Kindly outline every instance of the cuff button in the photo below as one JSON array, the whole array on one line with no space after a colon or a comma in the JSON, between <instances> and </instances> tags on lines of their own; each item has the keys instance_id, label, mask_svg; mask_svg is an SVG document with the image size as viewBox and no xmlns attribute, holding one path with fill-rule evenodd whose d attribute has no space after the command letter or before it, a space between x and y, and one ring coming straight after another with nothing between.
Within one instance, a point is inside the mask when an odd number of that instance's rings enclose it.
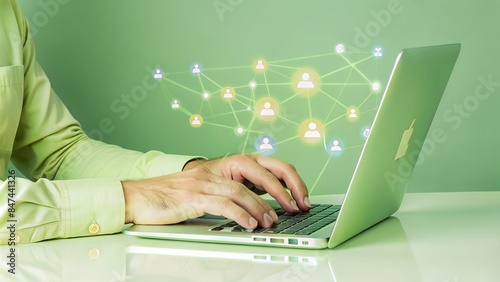
<instances>
[{"instance_id":1,"label":"cuff button","mask_svg":"<svg viewBox=\"0 0 500 282\"><path fill-rule=\"evenodd\" d=\"M99 225L94 222L89 226L89 228L88 229L91 234L95 234L99 232L100 228Z\"/></svg>"}]
</instances>

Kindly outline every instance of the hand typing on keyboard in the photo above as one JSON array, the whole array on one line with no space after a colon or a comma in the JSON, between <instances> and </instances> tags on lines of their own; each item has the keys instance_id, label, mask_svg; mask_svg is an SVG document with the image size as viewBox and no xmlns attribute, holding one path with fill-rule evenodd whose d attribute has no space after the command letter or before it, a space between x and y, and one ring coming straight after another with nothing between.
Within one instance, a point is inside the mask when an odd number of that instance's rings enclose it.
<instances>
[{"instance_id":1,"label":"hand typing on keyboard","mask_svg":"<svg viewBox=\"0 0 500 282\"><path fill-rule=\"evenodd\" d=\"M283 210L291 214L297 213L301 211L309 211L310 205L306 186L292 165L283 162L275 159L253 154L241 154L213 160L194 160L186 164L183 171L178 173L145 180L126 181L122 182L125 198L126 209L125 219L126 223L145 224L168 224L180 222L187 219L199 217L207 213L224 216L235 221L245 229L253 230L259 226L268 228L278 221L278 214L257 194L268 193L282 206ZM290 189L289 193L284 189Z\"/></svg>"}]
</instances>

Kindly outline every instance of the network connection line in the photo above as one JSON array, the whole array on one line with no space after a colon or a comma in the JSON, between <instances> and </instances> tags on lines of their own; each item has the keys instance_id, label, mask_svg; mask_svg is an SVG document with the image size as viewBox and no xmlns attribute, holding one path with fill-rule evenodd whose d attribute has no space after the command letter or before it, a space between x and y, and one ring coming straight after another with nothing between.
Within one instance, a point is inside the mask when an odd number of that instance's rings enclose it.
<instances>
[{"instance_id":1,"label":"network connection line","mask_svg":"<svg viewBox=\"0 0 500 282\"><path fill-rule=\"evenodd\" d=\"M312 191L331 160L341 157L346 151L359 150L364 143L370 131L369 127L380 99L379 94L382 87L379 81L379 61L382 56L382 48L377 48L377 52L349 52L339 43L333 51L280 59L257 57L247 65L229 66L207 66L197 62L191 64L189 71L170 70L167 66L156 68L152 74L168 102L167 110L176 112L180 115L178 120L187 127L215 127L228 130L228 138L235 138L241 146L241 153L260 153L266 155L271 155L277 152L277 148L285 143L296 142L299 150L322 150L327 158L323 168L313 186Z\"/></svg>"}]
</instances>

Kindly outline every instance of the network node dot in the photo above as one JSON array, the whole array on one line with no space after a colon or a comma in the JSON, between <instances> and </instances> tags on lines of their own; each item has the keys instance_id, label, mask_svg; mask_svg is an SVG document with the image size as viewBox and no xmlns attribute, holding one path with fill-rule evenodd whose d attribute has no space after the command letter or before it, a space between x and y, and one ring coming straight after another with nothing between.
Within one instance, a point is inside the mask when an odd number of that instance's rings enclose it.
<instances>
[{"instance_id":1,"label":"network node dot","mask_svg":"<svg viewBox=\"0 0 500 282\"><path fill-rule=\"evenodd\" d=\"M345 52L345 46L342 44L338 44L335 49L338 54L341 54Z\"/></svg>"},{"instance_id":2,"label":"network node dot","mask_svg":"<svg viewBox=\"0 0 500 282\"><path fill-rule=\"evenodd\" d=\"M239 126L235 128L235 133L238 135L242 135L244 133L244 129L240 126Z\"/></svg>"}]
</instances>

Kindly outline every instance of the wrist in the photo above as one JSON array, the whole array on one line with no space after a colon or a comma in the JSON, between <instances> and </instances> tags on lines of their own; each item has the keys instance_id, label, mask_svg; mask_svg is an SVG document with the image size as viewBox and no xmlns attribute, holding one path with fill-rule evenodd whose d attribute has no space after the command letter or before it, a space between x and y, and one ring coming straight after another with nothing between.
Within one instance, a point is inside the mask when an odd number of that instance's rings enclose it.
<instances>
[{"instance_id":1,"label":"wrist","mask_svg":"<svg viewBox=\"0 0 500 282\"><path fill-rule=\"evenodd\" d=\"M124 196L125 204L125 224L132 223L134 222L132 203L133 195L132 197L133 191L133 182L131 181L123 181L121 182Z\"/></svg>"}]
</instances>

